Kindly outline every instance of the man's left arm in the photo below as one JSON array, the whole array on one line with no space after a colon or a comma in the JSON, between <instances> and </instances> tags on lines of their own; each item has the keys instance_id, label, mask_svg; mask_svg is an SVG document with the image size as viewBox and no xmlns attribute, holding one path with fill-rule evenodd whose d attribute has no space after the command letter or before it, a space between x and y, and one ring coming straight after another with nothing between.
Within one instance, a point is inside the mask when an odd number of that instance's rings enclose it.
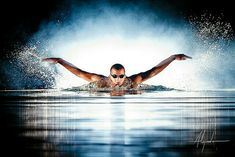
<instances>
[{"instance_id":1,"label":"man's left arm","mask_svg":"<svg viewBox=\"0 0 235 157\"><path fill-rule=\"evenodd\" d=\"M184 60L189 58L190 59L192 58L188 56L183 54L176 54L174 55L173 55L160 62L159 64L155 66L151 69L144 72L139 73L131 76L130 77L133 81L134 82L138 84L143 82L155 76L165 69L172 61L177 60Z\"/></svg>"}]
</instances>

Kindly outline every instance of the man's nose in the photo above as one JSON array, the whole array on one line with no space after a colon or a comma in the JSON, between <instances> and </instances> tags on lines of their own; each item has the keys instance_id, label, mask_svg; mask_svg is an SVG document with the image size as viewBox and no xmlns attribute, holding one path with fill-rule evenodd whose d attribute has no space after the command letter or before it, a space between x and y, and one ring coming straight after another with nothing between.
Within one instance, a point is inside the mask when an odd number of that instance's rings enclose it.
<instances>
[{"instance_id":1,"label":"man's nose","mask_svg":"<svg viewBox=\"0 0 235 157\"><path fill-rule=\"evenodd\" d=\"M121 79L118 77L117 76L116 81L119 81Z\"/></svg>"}]
</instances>

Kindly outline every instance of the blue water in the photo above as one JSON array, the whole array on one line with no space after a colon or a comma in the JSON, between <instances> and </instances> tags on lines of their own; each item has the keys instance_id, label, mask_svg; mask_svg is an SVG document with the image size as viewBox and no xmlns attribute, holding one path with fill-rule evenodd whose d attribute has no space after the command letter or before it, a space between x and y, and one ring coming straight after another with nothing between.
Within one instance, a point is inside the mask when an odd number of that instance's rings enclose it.
<instances>
[{"instance_id":1,"label":"blue water","mask_svg":"<svg viewBox=\"0 0 235 157\"><path fill-rule=\"evenodd\" d=\"M28 156L68 156L91 157L97 156L102 157L133 157L144 156L148 157L163 156L170 156L174 157L183 156L225 156L232 152L235 147L235 90L181 91L176 90L162 91L157 91L134 93L127 93L116 96L106 92L95 92L56 90L41 89L43 90L14 90L0 91L1 102L1 121L2 151L9 156L13 154Z\"/></svg>"}]
</instances>

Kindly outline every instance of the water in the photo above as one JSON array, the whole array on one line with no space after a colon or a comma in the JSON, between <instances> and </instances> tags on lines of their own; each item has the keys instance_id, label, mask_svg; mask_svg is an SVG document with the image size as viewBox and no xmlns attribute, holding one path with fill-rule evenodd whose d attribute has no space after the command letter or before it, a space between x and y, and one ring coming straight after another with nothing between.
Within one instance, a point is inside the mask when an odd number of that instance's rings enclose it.
<instances>
[{"instance_id":1,"label":"water","mask_svg":"<svg viewBox=\"0 0 235 157\"><path fill-rule=\"evenodd\" d=\"M91 157L95 156L106 157L132 157L144 156L148 157L163 156L181 157L182 156L225 156L232 152L235 147L235 90L182 91L173 90L169 91L157 91L137 93L138 94L129 93L119 96L112 96L108 93L104 92L67 91L42 89L43 90L15 90L1 91L0 95L2 103L0 112L1 120L1 153L6 153L7 157L15 154L25 156L68 156Z\"/></svg>"}]
</instances>

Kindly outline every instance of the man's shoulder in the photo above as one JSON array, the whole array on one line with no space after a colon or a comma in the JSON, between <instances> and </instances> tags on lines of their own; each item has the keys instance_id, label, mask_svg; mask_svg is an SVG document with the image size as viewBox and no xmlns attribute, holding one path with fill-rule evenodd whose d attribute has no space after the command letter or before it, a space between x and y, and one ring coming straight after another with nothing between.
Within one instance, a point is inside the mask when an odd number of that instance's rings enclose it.
<instances>
[{"instance_id":1,"label":"man's shoulder","mask_svg":"<svg viewBox=\"0 0 235 157\"><path fill-rule=\"evenodd\" d=\"M110 82L109 78L104 76L104 78L103 76L100 80L93 82L91 82L97 86L97 87L102 88L109 86Z\"/></svg>"}]
</instances>

